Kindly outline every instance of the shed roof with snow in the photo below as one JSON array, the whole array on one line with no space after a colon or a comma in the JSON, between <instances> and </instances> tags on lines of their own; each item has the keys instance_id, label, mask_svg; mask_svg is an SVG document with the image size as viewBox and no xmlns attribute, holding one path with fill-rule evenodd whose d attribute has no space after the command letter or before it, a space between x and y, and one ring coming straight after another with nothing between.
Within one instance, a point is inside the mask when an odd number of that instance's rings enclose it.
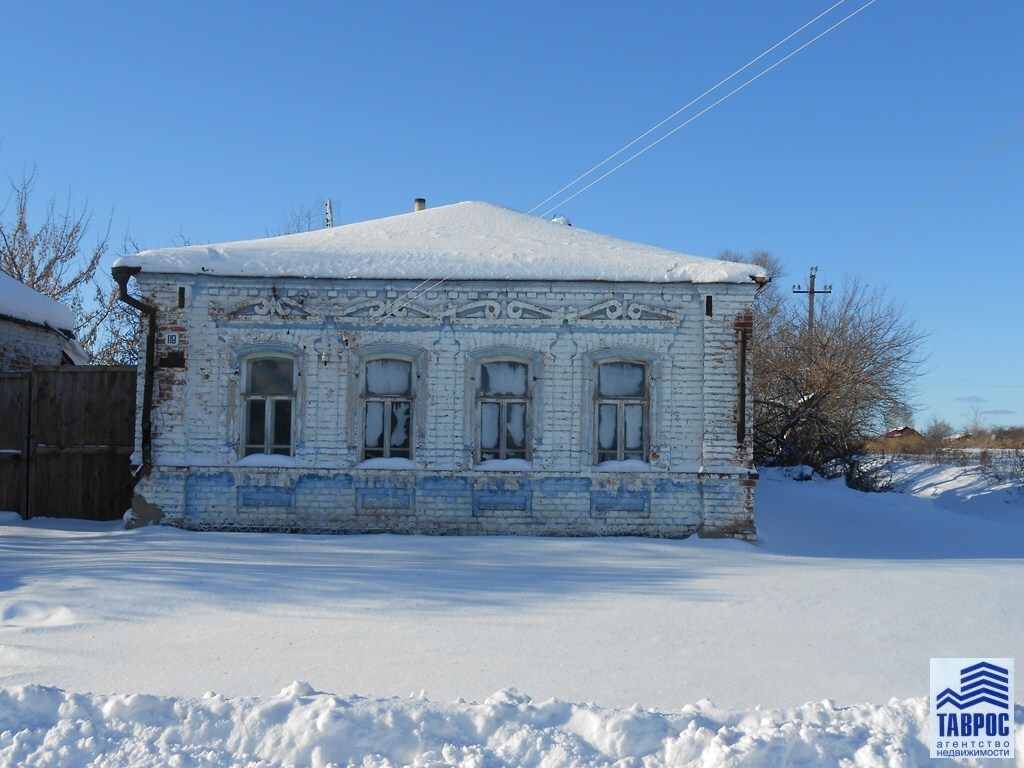
<instances>
[{"instance_id":1,"label":"shed roof with snow","mask_svg":"<svg viewBox=\"0 0 1024 768\"><path fill-rule=\"evenodd\" d=\"M239 276L365 279L572 280L659 283L747 283L766 274L761 267L704 258L628 241L547 220L490 203L466 202L305 233L219 244L149 250L119 259L114 266L141 268L145 272Z\"/></svg>"},{"instance_id":2,"label":"shed roof with snow","mask_svg":"<svg viewBox=\"0 0 1024 768\"><path fill-rule=\"evenodd\" d=\"M0 316L60 331L66 334L71 333L75 326L74 317L70 309L58 302L38 292L5 273L0 272Z\"/></svg>"},{"instance_id":3,"label":"shed roof with snow","mask_svg":"<svg viewBox=\"0 0 1024 768\"><path fill-rule=\"evenodd\" d=\"M41 329L40 333L52 332L55 344L59 346L59 353L65 355L68 361L77 364L85 364L89 362L89 355L74 338L75 319L70 309L59 302L40 293L7 274L0 271L0 320L8 321ZM8 355L13 353L7 347L9 342L4 342L4 359L9 361Z\"/></svg>"}]
</instances>

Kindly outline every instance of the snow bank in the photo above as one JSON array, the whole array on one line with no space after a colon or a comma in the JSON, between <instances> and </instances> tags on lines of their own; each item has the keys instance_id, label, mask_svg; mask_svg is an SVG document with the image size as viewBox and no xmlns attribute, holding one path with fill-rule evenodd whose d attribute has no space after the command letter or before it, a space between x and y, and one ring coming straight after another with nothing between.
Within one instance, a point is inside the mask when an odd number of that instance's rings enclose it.
<instances>
[{"instance_id":1,"label":"snow bank","mask_svg":"<svg viewBox=\"0 0 1024 768\"><path fill-rule=\"evenodd\" d=\"M9 317L68 332L75 328L73 313L66 306L32 289L5 273L0 272L0 314Z\"/></svg>"},{"instance_id":2,"label":"snow bank","mask_svg":"<svg viewBox=\"0 0 1024 768\"><path fill-rule=\"evenodd\" d=\"M962 466L947 464L936 464L904 459L889 462L885 467L891 474L893 490L910 495L931 500L941 508L961 514L983 519L1013 521L1022 517L1021 500L1022 488L1018 482L996 481L978 464Z\"/></svg>"},{"instance_id":3,"label":"snow bank","mask_svg":"<svg viewBox=\"0 0 1024 768\"><path fill-rule=\"evenodd\" d=\"M187 532L162 526L123 531L118 523L0 516L0 756L1 766L399 766L774 766L931 766L925 747L929 657L964 655L1016 657L1019 692L1024 611L1024 497L977 484L974 474L919 466L896 478L907 493L864 494L818 478L796 483L779 470L765 470L757 487L759 543L730 540L562 539L511 537L330 536ZM336 696L297 683L275 696L283 680L310 679ZM1016 708L1016 749L1023 755L1024 710ZM394 698L424 688L434 697ZM510 684L537 695L536 701L506 688Z\"/></svg>"},{"instance_id":4,"label":"snow bank","mask_svg":"<svg viewBox=\"0 0 1024 768\"><path fill-rule=\"evenodd\" d=\"M751 275L765 275L761 267L698 257L619 239L575 227L570 227L489 203L465 202L386 218L298 234L220 244L151 250L118 259L113 266L141 267L146 272L224 275L437 280L442 278L548 280L594 280L644 282L751 283Z\"/></svg>"},{"instance_id":5,"label":"snow bank","mask_svg":"<svg viewBox=\"0 0 1024 768\"><path fill-rule=\"evenodd\" d=\"M317 693L309 684L295 682L275 697L232 699L210 693L199 699L130 695L73 694L57 688L33 685L0 689L0 765L25 767L59 765L203 766L337 765L378 766L639 766L845 765L850 766L911 766L928 763L926 699L892 700L887 705L837 708L830 700L786 710L726 711L705 700L671 714L635 707L624 710L556 700L537 702L508 688L479 703L440 704L423 699L373 699ZM1016 750L1024 750L1024 708L1016 708Z\"/></svg>"}]
</instances>

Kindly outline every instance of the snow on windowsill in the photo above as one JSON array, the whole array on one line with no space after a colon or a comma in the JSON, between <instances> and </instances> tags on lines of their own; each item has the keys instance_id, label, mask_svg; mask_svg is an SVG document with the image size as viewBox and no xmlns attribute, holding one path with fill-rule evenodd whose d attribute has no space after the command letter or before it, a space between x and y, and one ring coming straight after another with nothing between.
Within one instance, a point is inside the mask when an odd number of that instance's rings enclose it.
<instances>
[{"instance_id":1,"label":"snow on windowsill","mask_svg":"<svg viewBox=\"0 0 1024 768\"><path fill-rule=\"evenodd\" d=\"M635 459L621 461L606 461L596 465L593 469L598 472L651 472L651 464Z\"/></svg>"},{"instance_id":2,"label":"snow on windowsill","mask_svg":"<svg viewBox=\"0 0 1024 768\"><path fill-rule=\"evenodd\" d=\"M379 457L366 460L361 462L354 467L357 469L417 469L416 463L409 459L398 457L383 458Z\"/></svg>"},{"instance_id":3,"label":"snow on windowsill","mask_svg":"<svg viewBox=\"0 0 1024 768\"><path fill-rule=\"evenodd\" d=\"M235 465L243 466L282 467L282 468L293 467L297 467L298 465L294 457L275 454L252 454L239 459Z\"/></svg>"},{"instance_id":4,"label":"snow on windowsill","mask_svg":"<svg viewBox=\"0 0 1024 768\"><path fill-rule=\"evenodd\" d=\"M509 459L499 460L486 460L474 465L473 469L480 471L528 471L532 470L532 462L521 459Z\"/></svg>"}]
</instances>

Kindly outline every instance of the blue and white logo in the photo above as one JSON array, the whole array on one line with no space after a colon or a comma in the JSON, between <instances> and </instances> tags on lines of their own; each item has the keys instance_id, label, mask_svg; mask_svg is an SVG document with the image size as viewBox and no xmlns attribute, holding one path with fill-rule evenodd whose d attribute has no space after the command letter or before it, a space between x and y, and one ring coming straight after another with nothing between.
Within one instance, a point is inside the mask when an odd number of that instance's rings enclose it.
<instances>
[{"instance_id":1,"label":"blue and white logo","mask_svg":"<svg viewBox=\"0 0 1024 768\"><path fill-rule=\"evenodd\" d=\"M960 758L975 757L1013 758L1013 659L933 659L931 663L931 756Z\"/></svg>"},{"instance_id":2,"label":"blue and white logo","mask_svg":"<svg viewBox=\"0 0 1024 768\"><path fill-rule=\"evenodd\" d=\"M987 661L983 661L961 669L960 686L959 692L949 688L944 689L937 697L936 706L939 709L950 705L961 711L981 703L988 703L1010 710L1009 691L1009 670Z\"/></svg>"}]
</instances>

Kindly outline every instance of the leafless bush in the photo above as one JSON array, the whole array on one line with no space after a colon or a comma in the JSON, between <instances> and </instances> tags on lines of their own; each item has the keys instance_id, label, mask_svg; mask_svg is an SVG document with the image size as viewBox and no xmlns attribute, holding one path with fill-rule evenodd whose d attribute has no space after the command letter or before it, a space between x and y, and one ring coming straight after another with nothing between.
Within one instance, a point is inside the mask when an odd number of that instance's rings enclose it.
<instances>
[{"instance_id":1,"label":"leafless bush","mask_svg":"<svg viewBox=\"0 0 1024 768\"><path fill-rule=\"evenodd\" d=\"M982 451L981 454L985 454L985 460L981 461L979 456L979 465L983 473L992 480L999 483L1007 483L1024 494L1024 448L1017 448L988 451Z\"/></svg>"},{"instance_id":2,"label":"leafless bush","mask_svg":"<svg viewBox=\"0 0 1024 768\"><path fill-rule=\"evenodd\" d=\"M818 470L837 460L848 463L863 451L871 438L885 431L887 414L905 409L920 362L918 349L922 336L900 308L876 291L854 280L822 302L814 327L809 327L805 307L773 298L760 325L754 366L755 460L772 465L808 464Z\"/></svg>"},{"instance_id":3,"label":"leafless bush","mask_svg":"<svg viewBox=\"0 0 1024 768\"><path fill-rule=\"evenodd\" d=\"M886 492L891 491L894 483L894 474L892 464L893 459L866 461L859 459L852 459L847 462L846 483L848 487L865 492Z\"/></svg>"}]
</instances>

